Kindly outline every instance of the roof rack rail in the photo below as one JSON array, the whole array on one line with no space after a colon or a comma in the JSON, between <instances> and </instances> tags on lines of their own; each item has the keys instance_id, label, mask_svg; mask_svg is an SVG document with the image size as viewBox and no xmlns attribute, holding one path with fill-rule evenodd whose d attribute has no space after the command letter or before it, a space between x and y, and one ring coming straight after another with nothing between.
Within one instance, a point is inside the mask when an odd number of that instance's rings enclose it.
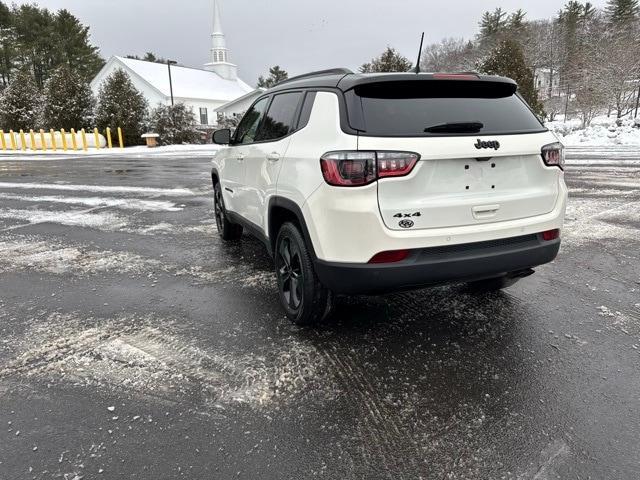
<instances>
[{"instance_id":1,"label":"roof rack rail","mask_svg":"<svg viewBox=\"0 0 640 480\"><path fill-rule=\"evenodd\" d=\"M308 73L289 78L280 82L275 86L277 86L294 81L317 76L328 75L336 75L341 74L346 75L355 73L349 69L345 68L335 68L333 69L321 70Z\"/></svg>"}]
</instances>

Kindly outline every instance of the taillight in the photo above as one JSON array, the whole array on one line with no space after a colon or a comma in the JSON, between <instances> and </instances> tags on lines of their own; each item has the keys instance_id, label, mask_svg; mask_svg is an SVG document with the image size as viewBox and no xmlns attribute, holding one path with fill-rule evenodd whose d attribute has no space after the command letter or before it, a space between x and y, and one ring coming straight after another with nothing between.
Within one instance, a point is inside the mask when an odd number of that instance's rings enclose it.
<instances>
[{"instance_id":1,"label":"taillight","mask_svg":"<svg viewBox=\"0 0 640 480\"><path fill-rule=\"evenodd\" d=\"M327 183L334 186L361 186L369 184L380 178L407 176L415 166L420 157L415 153L406 152L340 151L327 153L321 157L321 170Z\"/></svg>"},{"instance_id":2,"label":"taillight","mask_svg":"<svg viewBox=\"0 0 640 480\"><path fill-rule=\"evenodd\" d=\"M563 170L564 170L565 162L564 146L561 143L558 142L543 146L542 148L542 156L544 163L548 166L556 166Z\"/></svg>"},{"instance_id":3,"label":"taillight","mask_svg":"<svg viewBox=\"0 0 640 480\"><path fill-rule=\"evenodd\" d=\"M552 229L554 230L550 230L542 232L542 239L545 241L551 241L556 239L559 238L560 234L560 230L558 229Z\"/></svg>"},{"instance_id":4,"label":"taillight","mask_svg":"<svg viewBox=\"0 0 640 480\"><path fill-rule=\"evenodd\" d=\"M373 264L396 263L406 259L409 255L410 251L408 250L395 250L393 251L387 251L381 252L372 257L369 263Z\"/></svg>"},{"instance_id":5,"label":"taillight","mask_svg":"<svg viewBox=\"0 0 640 480\"><path fill-rule=\"evenodd\" d=\"M419 156L413 153L393 152L377 152L378 178L389 177L396 177L408 175L414 167L418 160Z\"/></svg>"}]
</instances>

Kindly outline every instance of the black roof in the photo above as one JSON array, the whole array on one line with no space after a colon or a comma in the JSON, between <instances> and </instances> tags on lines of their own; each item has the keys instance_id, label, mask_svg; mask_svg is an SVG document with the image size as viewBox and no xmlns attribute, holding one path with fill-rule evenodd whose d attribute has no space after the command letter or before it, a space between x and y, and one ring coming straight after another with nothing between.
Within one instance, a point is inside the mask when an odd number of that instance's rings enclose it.
<instances>
[{"instance_id":1,"label":"black roof","mask_svg":"<svg viewBox=\"0 0 640 480\"><path fill-rule=\"evenodd\" d=\"M488 83L500 83L513 85L515 92L516 82L509 78L497 76L481 75L473 72L469 73L382 73L354 73L347 69L342 68L319 71L299 76L283 81L268 91L273 92L298 88L337 88L343 91L347 91L357 86L372 83L422 81L428 80L439 81L456 81L456 76L466 76L468 78L458 80L466 82L470 81ZM467 79L472 76L477 78L471 80Z\"/></svg>"}]
</instances>

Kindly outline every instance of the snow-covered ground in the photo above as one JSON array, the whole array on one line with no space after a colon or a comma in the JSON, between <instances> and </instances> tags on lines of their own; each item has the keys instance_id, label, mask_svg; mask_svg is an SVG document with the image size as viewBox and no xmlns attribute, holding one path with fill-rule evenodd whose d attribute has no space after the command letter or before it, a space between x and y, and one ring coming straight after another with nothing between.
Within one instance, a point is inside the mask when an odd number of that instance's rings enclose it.
<instances>
[{"instance_id":1,"label":"snow-covered ground","mask_svg":"<svg viewBox=\"0 0 640 480\"><path fill-rule=\"evenodd\" d=\"M39 160L54 157L58 159L62 159L75 158L85 156L103 156L107 155L111 156L128 157L145 157L155 156L159 157L166 156L176 156L187 155L191 157L198 156L212 156L222 147L211 144L194 144L192 145L175 145L150 148L143 146L127 147L123 149L115 148L90 149L87 151L78 150L78 151L67 150L66 152L60 149L54 152L50 150L46 151L42 151L38 150L34 151L29 150L25 151L17 150L0 150L0 160L4 158L18 156L23 160Z\"/></svg>"},{"instance_id":2,"label":"snow-covered ground","mask_svg":"<svg viewBox=\"0 0 640 480\"><path fill-rule=\"evenodd\" d=\"M611 146L615 145L630 146L636 146L640 147L640 118L635 120L627 118L621 120L621 125L617 125L616 120L613 116L611 117L601 116L594 119L590 126L585 129L581 129L581 121L578 119L572 119L565 121L561 119L546 123L547 127L556 133L567 147L578 146Z\"/></svg>"}]
</instances>

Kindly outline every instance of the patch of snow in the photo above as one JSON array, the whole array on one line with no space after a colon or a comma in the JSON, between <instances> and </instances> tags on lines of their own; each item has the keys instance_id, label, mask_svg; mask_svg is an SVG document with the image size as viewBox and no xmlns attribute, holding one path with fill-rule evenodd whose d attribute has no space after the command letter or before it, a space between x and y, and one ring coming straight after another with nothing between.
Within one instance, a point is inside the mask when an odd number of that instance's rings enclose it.
<instances>
[{"instance_id":1,"label":"patch of snow","mask_svg":"<svg viewBox=\"0 0 640 480\"><path fill-rule=\"evenodd\" d=\"M157 234L203 234L208 236L212 236L216 233L216 228L213 224L191 225L172 224L167 222L161 222L161 223L150 225L133 230L132 232L144 235Z\"/></svg>"},{"instance_id":2,"label":"patch of snow","mask_svg":"<svg viewBox=\"0 0 640 480\"><path fill-rule=\"evenodd\" d=\"M190 196L194 195L194 191L184 188L160 188L142 187L120 186L88 185L40 183L6 182L0 182L0 189L17 189L40 190L77 191L82 191L106 193L120 193L124 194L131 193L146 195L175 196Z\"/></svg>"},{"instance_id":3,"label":"patch of snow","mask_svg":"<svg viewBox=\"0 0 640 480\"><path fill-rule=\"evenodd\" d=\"M88 385L176 403L197 393L205 408L218 409L224 404L230 406L240 403L255 408L288 401L305 392L332 394L335 390L332 379L328 374L324 356L312 344L290 337L283 346L271 347L263 356L254 352L250 354L196 345L192 338L175 333L170 320L126 316L110 320L86 319L74 314L53 314L47 320L36 325L24 336L17 355L0 369L0 378L17 377L24 381L30 378L38 378L54 383L70 383L76 385Z\"/></svg>"},{"instance_id":4,"label":"patch of snow","mask_svg":"<svg viewBox=\"0 0 640 480\"><path fill-rule=\"evenodd\" d=\"M114 231L127 225L127 222L117 215L112 213L104 212L70 211L21 210L17 209L0 209L0 218L25 221L31 224L52 223L70 226L93 228L104 230Z\"/></svg>"},{"instance_id":5,"label":"patch of snow","mask_svg":"<svg viewBox=\"0 0 640 480\"><path fill-rule=\"evenodd\" d=\"M104 272L133 273L142 273L143 271L160 267L161 263L157 261L143 258L137 255L126 252L102 251L88 250L83 248L54 245L47 242L28 240L0 240L0 272L14 271L27 268L42 272L61 274L69 272L88 274Z\"/></svg>"},{"instance_id":6,"label":"patch of snow","mask_svg":"<svg viewBox=\"0 0 640 480\"><path fill-rule=\"evenodd\" d=\"M167 211L172 212L184 210L171 201L151 200L147 200L132 198L92 197L73 197L16 195L4 193L0 193L0 199L28 202L62 203L72 205L81 205L89 207L111 207L128 210L159 211Z\"/></svg>"},{"instance_id":7,"label":"patch of snow","mask_svg":"<svg viewBox=\"0 0 640 480\"><path fill-rule=\"evenodd\" d=\"M563 245L571 247L579 246L591 241L600 242L608 238L614 238L618 240L640 240L637 226L640 222L640 212L637 208L638 200L599 199L574 197L568 202L563 233Z\"/></svg>"},{"instance_id":8,"label":"patch of snow","mask_svg":"<svg viewBox=\"0 0 640 480\"><path fill-rule=\"evenodd\" d=\"M149 148L145 146L139 146L127 147L123 149L118 148L108 149L91 149L85 152L81 150L75 151L68 150L66 152L60 149L55 152L51 151L30 151L12 150L0 151L0 161L5 160L38 161L47 160L67 160L84 157L115 156L120 158L124 157L137 158L170 157L194 156L203 157L213 157L222 147L211 144L188 144L186 145L177 145L163 146L155 148Z\"/></svg>"},{"instance_id":9,"label":"patch of snow","mask_svg":"<svg viewBox=\"0 0 640 480\"><path fill-rule=\"evenodd\" d=\"M599 117L593 121L589 127L581 129L579 120L573 120L567 123L559 121L547 122L547 127L558 135L565 146L615 146L619 145L634 146L640 146L640 123L636 123L633 119L622 119L619 126L615 118Z\"/></svg>"}]
</instances>

